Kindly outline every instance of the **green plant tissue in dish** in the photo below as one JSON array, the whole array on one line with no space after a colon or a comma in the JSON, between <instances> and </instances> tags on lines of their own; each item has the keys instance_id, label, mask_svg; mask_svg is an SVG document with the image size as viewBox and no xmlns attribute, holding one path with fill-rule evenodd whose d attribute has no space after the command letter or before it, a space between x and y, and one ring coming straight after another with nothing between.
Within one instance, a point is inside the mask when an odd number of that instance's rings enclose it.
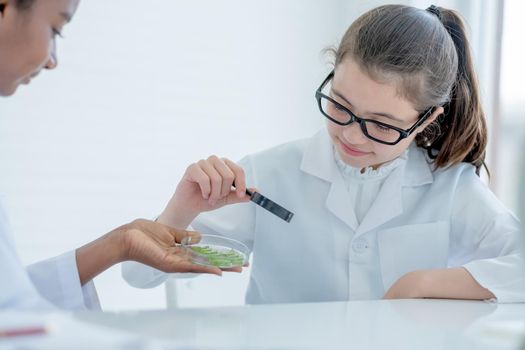
<instances>
[{"instance_id":1,"label":"green plant tissue in dish","mask_svg":"<svg viewBox=\"0 0 525 350\"><path fill-rule=\"evenodd\" d=\"M245 258L243 254L231 248L208 246L191 246L190 249L196 254L200 257L204 258L208 264L213 266L221 268L243 266ZM194 262L201 263L200 259Z\"/></svg>"}]
</instances>

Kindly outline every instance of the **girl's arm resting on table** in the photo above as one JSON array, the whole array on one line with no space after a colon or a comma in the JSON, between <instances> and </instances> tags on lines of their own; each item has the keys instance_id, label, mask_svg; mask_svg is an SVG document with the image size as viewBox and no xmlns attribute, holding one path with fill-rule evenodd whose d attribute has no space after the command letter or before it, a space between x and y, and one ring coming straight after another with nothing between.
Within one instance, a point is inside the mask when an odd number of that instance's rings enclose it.
<instances>
[{"instance_id":1,"label":"girl's arm resting on table","mask_svg":"<svg viewBox=\"0 0 525 350\"><path fill-rule=\"evenodd\" d=\"M457 299L474 300L486 300L495 298L493 293L479 284L465 268L460 267L456 268L435 269L427 270L420 270L407 273L394 283L386 293L384 299L423 298Z\"/></svg>"}]
</instances>

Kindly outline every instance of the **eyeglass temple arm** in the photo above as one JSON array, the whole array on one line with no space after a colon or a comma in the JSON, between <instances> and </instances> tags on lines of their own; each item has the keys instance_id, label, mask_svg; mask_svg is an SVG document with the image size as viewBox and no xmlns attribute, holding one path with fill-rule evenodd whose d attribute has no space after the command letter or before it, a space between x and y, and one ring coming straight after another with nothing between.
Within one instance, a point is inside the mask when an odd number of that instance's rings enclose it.
<instances>
[{"instance_id":1,"label":"eyeglass temple arm","mask_svg":"<svg viewBox=\"0 0 525 350\"><path fill-rule=\"evenodd\" d=\"M418 121L407 131L408 133L409 134L410 134L417 128L423 124L434 112L437 108L436 106L432 106L434 107L430 107Z\"/></svg>"}]
</instances>

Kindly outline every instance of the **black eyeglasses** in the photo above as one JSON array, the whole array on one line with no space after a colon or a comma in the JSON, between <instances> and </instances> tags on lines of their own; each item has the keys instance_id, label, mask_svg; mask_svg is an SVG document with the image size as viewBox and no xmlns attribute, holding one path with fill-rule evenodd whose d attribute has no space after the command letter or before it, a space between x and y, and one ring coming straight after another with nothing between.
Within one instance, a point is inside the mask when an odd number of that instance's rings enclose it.
<instances>
[{"instance_id":1,"label":"black eyeglasses","mask_svg":"<svg viewBox=\"0 0 525 350\"><path fill-rule=\"evenodd\" d=\"M331 121L339 125L344 126L349 125L355 121L359 123L361 129L364 135L370 139L379 143L390 145L394 145L411 135L414 131L426 121L435 109L435 107L431 107L426 111L419 115L418 119L413 126L407 129L403 129L379 121L361 118L357 116L350 110L322 92L322 91L335 74L333 70L327 77L316 91L315 95L318 102L319 109L323 115Z\"/></svg>"}]
</instances>

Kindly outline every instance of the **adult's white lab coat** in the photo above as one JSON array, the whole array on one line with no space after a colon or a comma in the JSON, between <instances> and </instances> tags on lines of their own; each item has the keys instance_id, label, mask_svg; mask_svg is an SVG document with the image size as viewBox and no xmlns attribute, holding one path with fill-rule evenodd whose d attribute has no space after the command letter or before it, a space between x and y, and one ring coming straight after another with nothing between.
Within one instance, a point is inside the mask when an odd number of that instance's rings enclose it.
<instances>
[{"instance_id":1,"label":"adult's white lab coat","mask_svg":"<svg viewBox=\"0 0 525 350\"><path fill-rule=\"evenodd\" d=\"M0 202L0 309L49 310L56 308L67 309L96 309L100 307L93 281L81 286L77 268L75 250L57 257L34 264L24 268L17 255L8 227L7 219Z\"/></svg>"},{"instance_id":2,"label":"adult's white lab coat","mask_svg":"<svg viewBox=\"0 0 525 350\"><path fill-rule=\"evenodd\" d=\"M260 192L296 214L289 224L252 203L237 204L199 215L191 227L204 233L219 234L242 241L253 251L252 273L246 297L246 303L314 302L365 299L380 299L395 281L406 273L414 270L464 266L482 286L489 289L500 302L525 302L525 262L521 253L520 223L498 200L476 174L473 165L463 163L446 169L434 170L426 157L425 151L412 145L409 149L407 161L392 171L386 179L370 209L359 225L345 183L334 159L334 152L327 132L323 130L311 138L290 143L246 157L239 162L246 172L248 185L259 188ZM137 263L125 263L122 276L132 285L138 287L156 286L168 277L161 272Z\"/></svg>"}]
</instances>

